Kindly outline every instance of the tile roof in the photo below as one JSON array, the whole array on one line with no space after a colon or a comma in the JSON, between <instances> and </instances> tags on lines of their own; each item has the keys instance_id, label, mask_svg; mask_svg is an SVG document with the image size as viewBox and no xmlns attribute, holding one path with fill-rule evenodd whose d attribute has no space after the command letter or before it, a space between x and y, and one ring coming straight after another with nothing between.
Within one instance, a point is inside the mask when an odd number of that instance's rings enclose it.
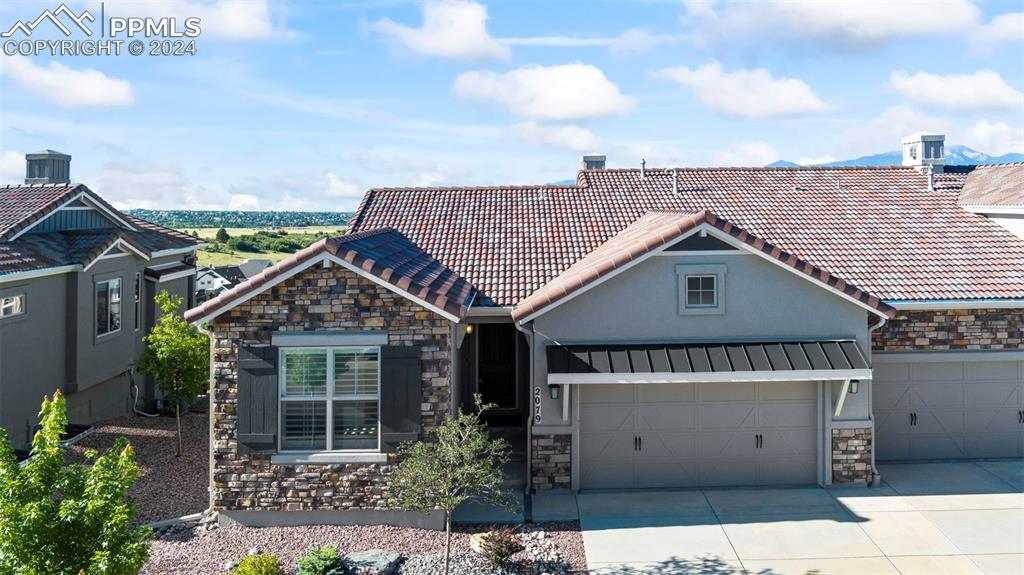
<instances>
[{"instance_id":1,"label":"tile roof","mask_svg":"<svg viewBox=\"0 0 1024 575\"><path fill-rule=\"evenodd\" d=\"M67 184L33 185L18 185L0 186L0 241L5 241L26 227L40 220L82 190L84 185L71 183Z\"/></svg>"},{"instance_id":2,"label":"tile roof","mask_svg":"<svg viewBox=\"0 0 1024 575\"><path fill-rule=\"evenodd\" d=\"M388 284L460 319L464 317L476 293L470 284L439 261L410 241L402 233L390 228L381 228L321 240L201 305L188 311L185 316L188 321L198 321L211 318L231 308L234 301L249 294L257 293L275 283L276 278L325 253L329 253Z\"/></svg>"},{"instance_id":3,"label":"tile roof","mask_svg":"<svg viewBox=\"0 0 1024 575\"><path fill-rule=\"evenodd\" d=\"M40 270L70 265L86 265L100 255L119 238L147 255L166 250L196 246L204 242L188 235L139 218L135 218L119 212L81 184L62 185L29 185L0 187L0 275ZM81 192L86 193L91 201L103 206L130 224L135 230L111 227L107 228L24 234L13 240L7 239L42 219Z\"/></svg>"},{"instance_id":4,"label":"tile roof","mask_svg":"<svg viewBox=\"0 0 1024 575\"><path fill-rule=\"evenodd\" d=\"M1024 163L978 166L967 175L959 197L959 206L985 206L1018 207L1024 208Z\"/></svg>"},{"instance_id":5,"label":"tile roof","mask_svg":"<svg viewBox=\"0 0 1024 575\"><path fill-rule=\"evenodd\" d=\"M648 169L644 179L636 169L579 171L576 186L551 186L373 189L367 193L352 222L352 232L392 226L479 289L478 304L514 306L650 210L709 211L776 246L887 301L965 299L1024 299L1024 242L985 217L967 212L956 204L970 168L949 167L935 178L935 191L929 193L926 177L909 167L864 168L712 168Z\"/></svg>"},{"instance_id":6,"label":"tile roof","mask_svg":"<svg viewBox=\"0 0 1024 575\"><path fill-rule=\"evenodd\" d=\"M600 281L604 277L668 243L673 243L687 232L706 223L808 276L812 279L837 290L889 317L896 311L875 297L839 278L772 245L706 210L695 213L651 210L520 302L512 313L513 320L522 321L542 310L565 299L580 290Z\"/></svg>"}]
</instances>

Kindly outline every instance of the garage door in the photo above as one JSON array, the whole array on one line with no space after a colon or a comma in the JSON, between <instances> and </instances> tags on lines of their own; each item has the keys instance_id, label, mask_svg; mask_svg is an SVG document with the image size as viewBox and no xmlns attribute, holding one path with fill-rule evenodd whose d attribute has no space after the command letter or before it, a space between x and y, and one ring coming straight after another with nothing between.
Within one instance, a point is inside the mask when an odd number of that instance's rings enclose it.
<instances>
[{"instance_id":1,"label":"garage door","mask_svg":"<svg viewBox=\"0 0 1024 575\"><path fill-rule=\"evenodd\" d=\"M653 488L752 485L813 484L817 482L817 384L813 382L756 383L581 385L579 434L580 456L580 488L587 489Z\"/></svg>"},{"instance_id":2,"label":"garage door","mask_svg":"<svg viewBox=\"0 0 1024 575\"><path fill-rule=\"evenodd\" d=\"M1024 456L1024 426L1021 410L1024 406L1024 361L920 362L890 363L878 361L875 366L873 400L876 420L877 448L876 458L880 460L926 460L1019 457Z\"/></svg>"}]
</instances>

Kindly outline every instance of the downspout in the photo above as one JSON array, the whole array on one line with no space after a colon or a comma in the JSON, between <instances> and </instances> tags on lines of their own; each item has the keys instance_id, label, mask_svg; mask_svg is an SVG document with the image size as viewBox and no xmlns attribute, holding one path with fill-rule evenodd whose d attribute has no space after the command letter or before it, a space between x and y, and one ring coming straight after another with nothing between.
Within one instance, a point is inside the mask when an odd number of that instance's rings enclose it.
<instances>
[{"instance_id":1,"label":"downspout","mask_svg":"<svg viewBox=\"0 0 1024 575\"><path fill-rule=\"evenodd\" d=\"M215 444L214 437L214 401L215 397L214 366L214 338L211 332L202 325L197 324L197 330L208 337L209 343L209 380L208 395L209 399L208 416L208 494L209 498L207 512L214 508L213 480L214 476L214 461L213 452Z\"/></svg>"},{"instance_id":2,"label":"downspout","mask_svg":"<svg viewBox=\"0 0 1024 575\"><path fill-rule=\"evenodd\" d=\"M526 444L526 480L524 488L524 519L528 522L532 522L532 511L530 503L530 494L532 490L532 462L533 394L535 371L535 336L532 321L528 330L518 322L513 321L513 325L528 338L529 356L529 378L528 401L529 405Z\"/></svg>"},{"instance_id":3,"label":"downspout","mask_svg":"<svg viewBox=\"0 0 1024 575\"><path fill-rule=\"evenodd\" d=\"M876 420L873 410L873 399L874 381L869 388L869 395L868 399L869 411L869 417L872 423L872 439L871 462L871 469L872 477L869 485L873 487L880 487L882 479L876 465L876 450L877 442L874 437L876 432L875 425ZM871 334L883 327L887 322L888 317L880 316L880 321L875 325L869 328L869 337L868 341L870 354L872 345Z\"/></svg>"}]
</instances>

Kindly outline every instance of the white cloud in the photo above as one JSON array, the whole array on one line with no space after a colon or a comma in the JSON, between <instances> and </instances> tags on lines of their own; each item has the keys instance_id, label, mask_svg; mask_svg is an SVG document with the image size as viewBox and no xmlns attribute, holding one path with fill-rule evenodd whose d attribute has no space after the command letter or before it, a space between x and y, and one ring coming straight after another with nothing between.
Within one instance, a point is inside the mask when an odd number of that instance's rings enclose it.
<instances>
[{"instance_id":1,"label":"white cloud","mask_svg":"<svg viewBox=\"0 0 1024 575\"><path fill-rule=\"evenodd\" d=\"M126 80L110 77L97 70L91 69L73 69L59 62L53 61L47 66L39 66L23 56L4 56L0 61L0 73L22 88L42 98L67 107L109 107L132 106L135 102L132 85Z\"/></svg>"},{"instance_id":2,"label":"white cloud","mask_svg":"<svg viewBox=\"0 0 1024 575\"><path fill-rule=\"evenodd\" d=\"M997 15L988 23L979 27L974 36L974 41L978 44L989 46L1002 42L1024 42L1024 11Z\"/></svg>"},{"instance_id":3,"label":"white cloud","mask_svg":"<svg viewBox=\"0 0 1024 575\"><path fill-rule=\"evenodd\" d=\"M718 10L708 2L690 2L685 22L693 24L695 30L715 40L734 41L739 38L773 37L783 39L814 39L839 48L873 48L902 37L947 35L963 33L977 26L981 12L970 0L923 0L912 2L873 2L798 0L769 0L755 3L741 0L729 0Z\"/></svg>"},{"instance_id":4,"label":"white cloud","mask_svg":"<svg viewBox=\"0 0 1024 575\"><path fill-rule=\"evenodd\" d=\"M580 152L586 152L598 149L599 142L596 136L588 129L572 125L558 125L554 126L540 125L532 121L528 121L514 125L510 129L511 134L520 140L529 143L543 145Z\"/></svg>"},{"instance_id":5,"label":"white cloud","mask_svg":"<svg viewBox=\"0 0 1024 575\"><path fill-rule=\"evenodd\" d=\"M148 0L125 2L107 2L108 13L122 16L143 17L173 17L180 21L190 17L197 17L201 19L202 37L206 35L234 40L264 40L278 38L293 38L299 36L296 32L288 29L281 23L275 23L269 0L216 0L212 2L201 2L186 0Z\"/></svg>"},{"instance_id":6,"label":"white cloud","mask_svg":"<svg viewBox=\"0 0 1024 575\"><path fill-rule=\"evenodd\" d=\"M839 160L836 157L828 155L819 156L803 157L797 159L794 163L804 166L809 166L824 164Z\"/></svg>"},{"instance_id":7,"label":"white cloud","mask_svg":"<svg viewBox=\"0 0 1024 575\"><path fill-rule=\"evenodd\" d=\"M763 166L779 160L779 153L769 144L762 141L749 141L735 144L728 149L718 152L715 156L715 164L722 166Z\"/></svg>"},{"instance_id":8,"label":"white cloud","mask_svg":"<svg viewBox=\"0 0 1024 575\"><path fill-rule=\"evenodd\" d=\"M15 151L3 151L0 155L0 184L19 183L25 178L25 159L23 154Z\"/></svg>"},{"instance_id":9,"label":"white cloud","mask_svg":"<svg viewBox=\"0 0 1024 575\"><path fill-rule=\"evenodd\" d=\"M330 198L342 198L344 199L361 198L363 194L363 190L358 184L346 181L333 172L327 172L327 185L325 190L323 190L323 195Z\"/></svg>"},{"instance_id":10,"label":"white cloud","mask_svg":"<svg viewBox=\"0 0 1024 575\"><path fill-rule=\"evenodd\" d=\"M632 28L624 31L617 37L589 37L561 36L515 37L498 39L501 43L510 46L520 46L561 48L608 47L610 51L619 53L638 52L643 52L660 45L676 44L682 42L686 37L682 35L672 34L657 34L645 29Z\"/></svg>"},{"instance_id":11,"label":"white cloud","mask_svg":"<svg viewBox=\"0 0 1024 575\"><path fill-rule=\"evenodd\" d=\"M737 70L730 72L724 71L719 62L711 62L696 69L680 66L663 69L655 72L655 76L673 81L691 90L695 97L710 109L727 115L748 118L766 118L791 116L821 112L828 109L828 105L815 94L811 87L801 80L790 78L774 78L764 69Z\"/></svg>"},{"instance_id":12,"label":"white cloud","mask_svg":"<svg viewBox=\"0 0 1024 575\"><path fill-rule=\"evenodd\" d=\"M246 211L259 211L269 209L261 206L260 198L250 194L232 194L229 201L227 209L229 210Z\"/></svg>"},{"instance_id":13,"label":"white cloud","mask_svg":"<svg viewBox=\"0 0 1024 575\"><path fill-rule=\"evenodd\" d=\"M423 24L418 28L403 25L386 18L379 20L371 25L373 30L400 43L413 52L427 56L468 59L505 58L509 56L508 48L491 36L486 27L488 17L486 7L476 2L455 0L427 1L423 7Z\"/></svg>"},{"instance_id":14,"label":"white cloud","mask_svg":"<svg viewBox=\"0 0 1024 575\"><path fill-rule=\"evenodd\" d=\"M908 100L931 106L961 111L1001 109L1016 109L1024 107L1024 94L1008 85L998 72L990 70L980 70L972 74L959 74L942 75L920 72L911 75L899 69L890 75L890 83L895 90Z\"/></svg>"},{"instance_id":15,"label":"white cloud","mask_svg":"<svg viewBox=\"0 0 1024 575\"><path fill-rule=\"evenodd\" d=\"M903 106L894 106L885 109L881 114L872 118L857 120L835 138L837 146L842 151L836 152L845 157L856 156L900 149L902 137L923 131L953 134L950 123L946 120L926 114L914 108Z\"/></svg>"},{"instance_id":16,"label":"white cloud","mask_svg":"<svg viewBox=\"0 0 1024 575\"><path fill-rule=\"evenodd\" d=\"M470 71L459 75L453 85L453 93L462 100L500 105L506 108L514 115L533 120L576 120L625 114L633 108L633 99L623 95L616 84L608 79L600 68L580 63L550 66L529 65L503 73L488 71Z\"/></svg>"},{"instance_id":17,"label":"white cloud","mask_svg":"<svg viewBox=\"0 0 1024 575\"><path fill-rule=\"evenodd\" d=\"M988 154L997 156L1009 153L1024 153L1024 126L1011 127L1001 121L991 122L987 120L980 120L966 130L962 142L966 145L977 150Z\"/></svg>"}]
</instances>

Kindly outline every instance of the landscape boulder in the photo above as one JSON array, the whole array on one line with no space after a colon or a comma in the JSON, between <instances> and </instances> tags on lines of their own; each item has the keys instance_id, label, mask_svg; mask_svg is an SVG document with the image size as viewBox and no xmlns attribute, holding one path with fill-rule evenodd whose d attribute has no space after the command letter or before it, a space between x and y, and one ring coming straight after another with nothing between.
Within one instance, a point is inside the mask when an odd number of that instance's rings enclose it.
<instances>
[{"instance_id":1,"label":"landscape boulder","mask_svg":"<svg viewBox=\"0 0 1024 575\"><path fill-rule=\"evenodd\" d=\"M397 553L379 549L375 549L351 553L346 555L343 560L350 573L362 575L364 573L368 572L374 575L392 575L396 572L401 556Z\"/></svg>"}]
</instances>

